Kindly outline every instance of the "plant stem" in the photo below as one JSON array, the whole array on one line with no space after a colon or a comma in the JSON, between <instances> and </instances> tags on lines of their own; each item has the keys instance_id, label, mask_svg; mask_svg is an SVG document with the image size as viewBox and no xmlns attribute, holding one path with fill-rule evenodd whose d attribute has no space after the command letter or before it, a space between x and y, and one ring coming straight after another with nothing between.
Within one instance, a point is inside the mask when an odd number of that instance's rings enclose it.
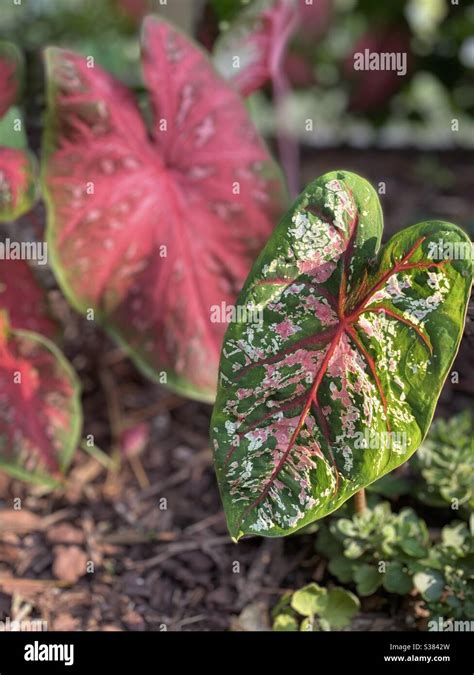
<instances>
[{"instance_id":1,"label":"plant stem","mask_svg":"<svg viewBox=\"0 0 474 675\"><path fill-rule=\"evenodd\" d=\"M87 440L83 438L80 444L81 449L88 453L92 457L97 461L106 469L114 469L115 467L113 459L103 451L95 445L88 445Z\"/></svg>"},{"instance_id":2,"label":"plant stem","mask_svg":"<svg viewBox=\"0 0 474 675\"><path fill-rule=\"evenodd\" d=\"M367 506L366 496L364 487L354 494L354 505L356 513L362 513L366 510Z\"/></svg>"},{"instance_id":3,"label":"plant stem","mask_svg":"<svg viewBox=\"0 0 474 675\"><path fill-rule=\"evenodd\" d=\"M272 55L270 68L273 91L273 98L276 112L277 140L280 161L285 174L291 199L295 198L299 193L300 188L299 181L299 147L298 140L284 128L286 122L284 106L290 92L290 88L284 70L284 58L288 43L297 26L297 16L295 13L290 21L286 24L280 34Z\"/></svg>"}]
</instances>

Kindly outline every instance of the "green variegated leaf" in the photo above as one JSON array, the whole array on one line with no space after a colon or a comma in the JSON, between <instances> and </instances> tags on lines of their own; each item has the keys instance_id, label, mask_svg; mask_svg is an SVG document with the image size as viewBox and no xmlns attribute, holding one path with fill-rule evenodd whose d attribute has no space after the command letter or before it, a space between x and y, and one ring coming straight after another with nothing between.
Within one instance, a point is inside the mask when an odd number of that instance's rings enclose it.
<instances>
[{"instance_id":1,"label":"green variegated leaf","mask_svg":"<svg viewBox=\"0 0 474 675\"><path fill-rule=\"evenodd\" d=\"M286 535L334 511L354 493L406 461L418 447L429 428L436 402L460 343L472 279L471 245L464 232L455 225L437 221L421 223L398 232L383 248L379 248L383 225L378 197L368 182L351 173L338 171L324 175L309 185L280 222L252 269L238 300L238 307L251 311L236 312L239 321L230 325L225 336L220 365L219 390L211 424L216 469L230 533L236 540L245 534Z\"/></svg>"}]
</instances>

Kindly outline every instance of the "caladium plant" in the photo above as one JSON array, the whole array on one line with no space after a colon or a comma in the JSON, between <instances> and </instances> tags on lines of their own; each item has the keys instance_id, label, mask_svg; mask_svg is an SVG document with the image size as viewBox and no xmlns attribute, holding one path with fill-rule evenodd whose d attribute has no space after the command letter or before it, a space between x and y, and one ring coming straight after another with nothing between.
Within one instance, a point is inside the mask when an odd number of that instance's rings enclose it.
<instances>
[{"instance_id":1,"label":"caladium plant","mask_svg":"<svg viewBox=\"0 0 474 675\"><path fill-rule=\"evenodd\" d=\"M14 220L31 208L36 197L36 187L34 173L35 162L33 156L27 150L27 143L20 111L15 105L19 96L22 67L22 60L19 52L12 44L0 41L0 221Z\"/></svg>"},{"instance_id":2,"label":"caladium plant","mask_svg":"<svg viewBox=\"0 0 474 675\"><path fill-rule=\"evenodd\" d=\"M449 246L443 250L466 250L469 242L463 230L449 223L431 220L402 230L381 247L382 215L377 193L364 179L343 170L324 175L308 186L280 222L254 265L237 302L239 306L251 308L260 321L232 323L227 330L221 355L219 388L211 425L217 475L231 536L237 540L246 533L273 536L289 534L337 509L350 496L407 460L421 443L430 425L435 405L461 339L472 278L472 259L435 259L432 252L440 250L439 241Z\"/></svg>"},{"instance_id":3,"label":"caladium plant","mask_svg":"<svg viewBox=\"0 0 474 675\"><path fill-rule=\"evenodd\" d=\"M49 315L44 300L43 293L26 262L22 260L7 260L0 263L0 469L18 478L44 484L56 485L68 465L77 446L82 423L82 417L79 394L79 384L72 368L58 349L48 338L56 334L56 327Z\"/></svg>"},{"instance_id":4,"label":"caladium plant","mask_svg":"<svg viewBox=\"0 0 474 675\"><path fill-rule=\"evenodd\" d=\"M169 24L150 15L145 21L142 36L144 78L148 87L153 115L151 129L147 129L131 93L94 63L74 53L52 48L46 51L49 108L44 149L46 159L43 172L49 213L48 236L53 268L68 298L79 311L95 310L95 316L110 330L147 374L188 396L214 401L219 353L226 323L210 321L212 307L233 304L253 260L271 232L275 219L283 210L285 193L279 172L253 126L240 97L218 76L203 52Z\"/></svg>"}]
</instances>

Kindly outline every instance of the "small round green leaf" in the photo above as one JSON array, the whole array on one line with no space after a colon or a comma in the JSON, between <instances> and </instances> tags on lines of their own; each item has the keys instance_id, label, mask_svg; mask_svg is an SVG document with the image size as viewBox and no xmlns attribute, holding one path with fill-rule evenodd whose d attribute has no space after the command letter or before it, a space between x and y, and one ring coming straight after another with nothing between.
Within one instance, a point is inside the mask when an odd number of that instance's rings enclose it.
<instances>
[{"instance_id":1,"label":"small round green leaf","mask_svg":"<svg viewBox=\"0 0 474 675\"><path fill-rule=\"evenodd\" d=\"M371 595L379 588L382 583L383 579L382 575L375 566L367 564L363 564L355 568L354 577L356 584L357 593L362 596L367 596Z\"/></svg>"},{"instance_id":2,"label":"small round green leaf","mask_svg":"<svg viewBox=\"0 0 474 675\"><path fill-rule=\"evenodd\" d=\"M283 632L293 632L298 631L298 625L295 619L291 616L287 614L279 614L275 619L273 625L273 630Z\"/></svg>"},{"instance_id":3,"label":"small round green leaf","mask_svg":"<svg viewBox=\"0 0 474 675\"><path fill-rule=\"evenodd\" d=\"M318 586L317 584L311 583L294 593L291 602L292 608L300 614L308 617L320 613L325 607L327 599L327 590Z\"/></svg>"},{"instance_id":4,"label":"small round green leaf","mask_svg":"<svg viewBox=\"0 0 474 675\"><path fill-rule=\"evenodd\" d=\"M440 599L444 588L444 579L441 573L434 570L429 570L422 572L418 572L414 577L413 581L415 586L425 600L430 601L436 601Z\"/></svg>"},{"instance_id":5,"label":"small round green leaf","mask_svg":"<svg viewBox=\"0 0 474 675\"><path fill-rule=\"evenodd\" d=\"M349 625L350 621L358 612L360 608L360 603L357 597L352 593L341 588L333 588L328 593L327 602L321 614L321 618L327 621L332 629L341 629Z\"/></svg>"},{"instance_id":6,"label":"small round green leaf","mask_svg":"<svg viewBox=\"0 0 474 675\"><path fill-rule=\"evenodd\" d=\"M387 563L387 568L383 580L384 589L392 593L396 593L402 595L409 593L413 586L412 580L409 574L404 570L403 565L395 561Z\"/></svg>"}]
</instances>

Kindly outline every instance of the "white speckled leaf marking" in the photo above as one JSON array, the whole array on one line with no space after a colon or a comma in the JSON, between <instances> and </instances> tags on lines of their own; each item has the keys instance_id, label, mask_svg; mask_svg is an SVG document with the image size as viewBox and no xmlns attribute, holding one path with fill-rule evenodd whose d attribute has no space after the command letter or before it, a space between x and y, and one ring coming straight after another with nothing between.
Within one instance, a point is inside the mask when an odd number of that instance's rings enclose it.
<instances>
[{"instance_id":1,"label":"white speckled leaf marking","mask_svg":"<svg viewBox=\"0 0 474 675\"><path fill-rule=\"evenodd\" d=\"M274 536L288 534L333 511L357 491L404 462L416 449L427 432L440 391L460 343L472 276L471 261L431 260L428 255L432 241L466 242L466 234L455 225L435 221L418 224L399 232L379 251L383 223L378 198L372 187L357 175L340 171L324 175L309 185L281 221L252 270L237 303L262 309L263 324L232 323L227 331L221 356L219 389L211 426L216 470L231 535L236 539L247 533Z\"/></svg>"}]
</instances>

